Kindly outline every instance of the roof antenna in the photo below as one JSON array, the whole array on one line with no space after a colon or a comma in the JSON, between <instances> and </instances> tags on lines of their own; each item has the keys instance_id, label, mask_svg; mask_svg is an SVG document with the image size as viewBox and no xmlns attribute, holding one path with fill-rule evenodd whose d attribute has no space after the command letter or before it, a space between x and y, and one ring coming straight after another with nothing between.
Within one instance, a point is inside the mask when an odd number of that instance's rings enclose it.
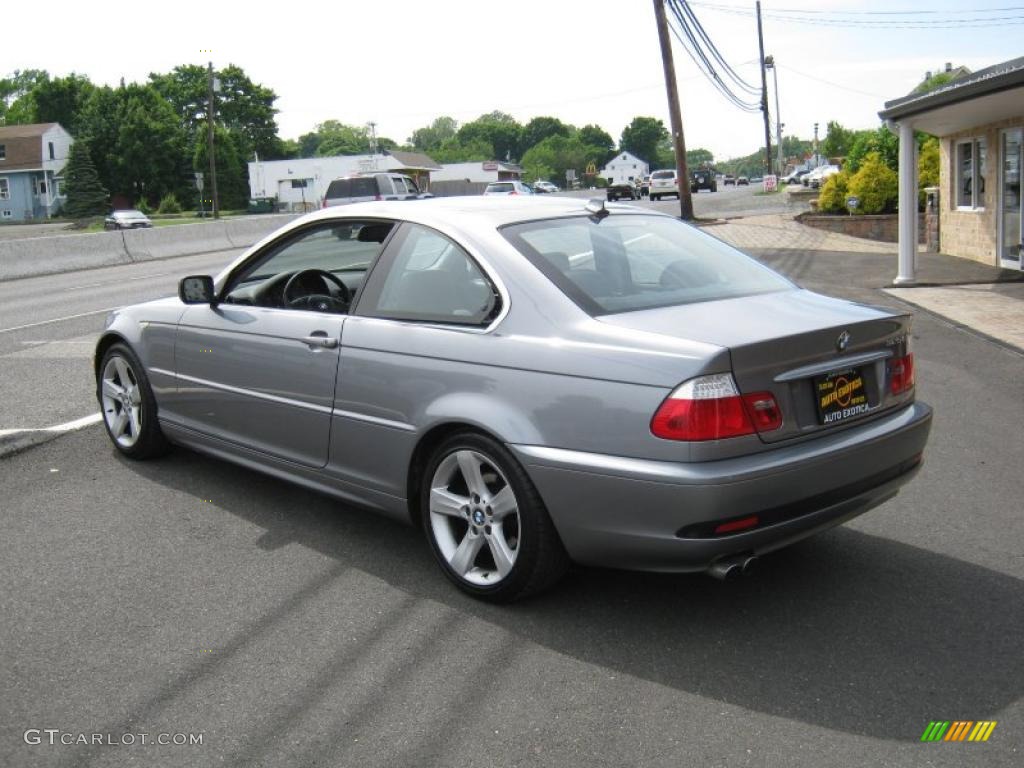
<instances>
[{"instance_id":1,"label":"roof antenna","mask_svg":"<svg viewBox=\"0 0 1024 768\"><path fill-rule=\"evenodd\" d=\"M592 198L585 204L585 209L593 214L596 218L600 219L610 215L610 211L607 210L604 199L599 198Z\"/></svg>"}]
</instances>

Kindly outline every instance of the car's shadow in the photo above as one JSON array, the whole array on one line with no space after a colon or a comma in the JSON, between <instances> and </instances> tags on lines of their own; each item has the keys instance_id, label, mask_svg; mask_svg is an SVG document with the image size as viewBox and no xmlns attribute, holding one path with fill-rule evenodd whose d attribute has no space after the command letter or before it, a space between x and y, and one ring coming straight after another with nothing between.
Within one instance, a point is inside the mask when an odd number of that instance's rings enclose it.
<instances>
[{"instance_id":1,"label":"car's shadow","mask_svg":"<svg viewBox=\"0 0 1024 768\"><path fill-rule=\"evenodd\" d=\"M550 593L512 606L496 607L465 597L447 582L431 557L419 531L269 477L179 449L155 464L123 461L125 467L158 484L200 496L216 485L218 507L264 529L252 546L271 550L294 542L380 578L415 597L427 598L581 661L752 710L851 733L886 739L918 737L929 719L981 719L1016 701L1024 691L1024 609L1024 585L1018 580L983 567L847 528L839 528L764 559L756 575L726 584L701 575L654 575L576 568Z\"/></svg>"}]
</instances>

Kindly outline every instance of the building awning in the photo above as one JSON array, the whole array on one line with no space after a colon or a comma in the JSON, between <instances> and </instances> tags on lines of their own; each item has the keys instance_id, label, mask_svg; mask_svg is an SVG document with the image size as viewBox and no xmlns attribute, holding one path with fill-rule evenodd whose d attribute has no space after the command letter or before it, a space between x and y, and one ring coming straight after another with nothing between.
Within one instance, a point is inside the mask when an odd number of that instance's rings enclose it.
<instances>
[{"instance_id":1,"label":"building awning","mask_svg":"<svg viewBox=\"0 0 1024 768\"><path fill-rule=\"evenodd\" d=\"M959 78L935 90L922 94L913 94L887 102L879 115L884 120L898 122L910 121L915 129L939 136L944 136L988 124L1021 116L1024 111L1024 56Z\"/></svg>"}]
</instances>

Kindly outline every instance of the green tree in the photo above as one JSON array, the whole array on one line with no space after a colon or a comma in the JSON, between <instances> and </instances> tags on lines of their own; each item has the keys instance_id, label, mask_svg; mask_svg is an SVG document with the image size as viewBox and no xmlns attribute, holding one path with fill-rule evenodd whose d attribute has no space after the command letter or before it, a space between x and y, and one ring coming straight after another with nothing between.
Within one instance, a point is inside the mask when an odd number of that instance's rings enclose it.
<instances>
[{"instance_id":1,"label":"green tree","mask_svg":"<svg viewBox=\"0 0 1024 768\"><path fill-rule=\"evenodd\" d=\"M423 152L430 152L439 148L455 137L458 130L458 124L455 119L447 116L443 116L435 119L430 125L415 130L409 140L414 149Z\"/></svg>"},{"instance_id":2,"label":"green tree","mask_svg":"<svg viewBox=\"0 0 1024 768\"><path fill-rule=\"evenodd\" d=\"M466 142L462 142L456 137L448 140L430 152L430 157L439 163L453 163L477 161L481 162L495 159L494 147L484 139L472 139Z\"/></svg>"},{"instance_id":3,"label":"green tree","mask_svg":"<svg viewBox=\"0 0 1024 768\"><path fill-rule=\"evenodd\" d=\"M845 128L834 120L828 122L826 135L820 146L819 153L826 158L847 157L857 132Z\"/></svg>"},{"instance_id":4,"label":"green tree","mask_svg":"<svg viewBox=\"0 0 1024 768\"><path fill-rule=\"evenodd\" d=\"M571 126L567 125L557 118L548 116L540 116L532 119L523 127L520 142L520 149L524 153L545 139L554 136L569 137L575 129Z\"/></svg>"},{"instance_id":5,"label":"green tree","mask_svg":"<svg viewBox=\"0 0 1024 768\"><path fill-rule=\"evenodd\" d=\"M96 170L93 164L87 142L83 140L77 140L71 145L64 173L65 178L64 189L67 199L63 209L65 215L75 219L104 214L108 207L108 193L99 180Z\"/></svg>"},{"instance_id":6,"label":"green tree","mask_svg":"<svg viewBox=\"0 0 1024 768\"><path fill-rule=\"evenodd\" d=\"M151 85L132 84L114 89L106 87L93 89L76 121L79 134L89 138L91 154L100 180L112 194L126 196L136 202L142 198L154 206L167 193L185 193L190 178L186 175L189 169L182 161L187 155L188 138L172 107Z\"/></svg>"},{"instance_id":7,"label":"green tree","mask_svg":"<svg viewBox=\"0 0 1024 768\"><path fill-rule=\"evenodd\" d=\"M567 137L558 135L549 137L530 149L524 154L522 163L529 179L546 179L564 184L565 172L570 169L575 170L577 178L581 178L588 164L592 162L596 164L605 152L602 148L584 144L578 134Z\"/></svg>"},{"instance_id":8,"label":"green tree","mask_svg":"<svg viewBox=\"0 0 1024 768\"><path fill-rule=\"evenodd\" d=\"M87 77L71 73L70 75L40 82L34 86L31 92L34 108L33 122L46 123L52 122L59 123L73 134L77 133L79 116L95 87Z\"/></svg>"},{"instance_id":9,"label":"green tree","mask_svg":"<svg viewBox=\"0 0 1024 768\"><path fill-rule=\"evenodd\" d=\"M895 211L898 195L898 178L896 172L888 167L877 152L872 152L863 159L859 169L849 180L849 193L859 198L859 203L854 212L858 214L877 214Z\"/></svg>"},{"instance_id":10,"label":"green tree","mask_svg":"<svg viewBox=\"0 0 1024 768\"><path fill-rule=\"evenodd\" d=\"M620 141L620 148L653 165L658 164L664 151L658 147L671 138L662 121L651 117L635 116L628 126L623 130Z\"/></svg>"},{"instance_id":11,"label":"green tree","mask_svg":"<svg viewBox=\"0 0 1024 768\"><path fill-rule=\"evenodd\" d=\"M319 136L314 156L327 157L331 156L364 154L368 153L370 148L368 131L365 127L347 125L335 120L328 120L316 126L316 132Z\"/></svg>"},{"instance_id":12,"label":"green tree","mask_svg":"<svg viewBox=\"0 0 1024 768\"><path fill-rule=\"evenodd\" d=\"M937 89L947 84L953 80L966 74L970 74L970 70L965 67L959 66L948 71L942 71L931 74L913 89L912 94L923 94Z\"/></svg>"},{"instance_id":13,"label":"green tree","mask_svg":"<svg viewBox=\"0 0 1024 768\"><path fill-rule=\"evenodd\" d=\"M459 130L456 137L461 145L468 146L475 142L486 142L492 147L495 156L489 159L514 160L520 157L520 147L522 127L512 116L498 110L481 116L477 120L464 124Z\"/></svg>"},{"instance_id":14,"label":"green tree","mask_svg":"<svg viewBox=\"0 0 1024 768\"><path fill-rule=\"evenodd\" d=\"M873 152L878 153L884 163L895 172L898 168L898 137L883 124L875 130L859 131L855 132L846 157L845 165L852 173L856 172L867 155Z\"/></svg>"},{"instance_id":15,"label":"green tree","mask_svg":"<svg viewBox=\"0 0 1024 768\"><path fill-rule=\"evenodd\" d=\"M9 124L29 124L35 122L35 102L30 93L37 85L49 81L49 74L46 70L28 69L26 70L15 70L10 76L0 79L0 119Z\"/></svg>"},{"instance_id":16,"label":"green tree","mask_svg":"<svg viewBox=\"0 0 1024 768\"><path fill-rule=\"evenodd\" d=\"M283 146L277 134L275 101L277 97L273 90L252 81L240 67L230 64L213 72L220 85L220 91L215 95L216 122L230 129L238 144L237 148L244 158L251 159L255 151L261 158L272 159L282 154ZM208 108L208 69L200 65L182 65L165 74L150 73L149 81L170 104L187 131L189 143L193 142L198 134L205 131Z\"/></svg>"},{"instance_id":17,"label":"green tree","mask_svg":"<svg viewBox=\"0 0 1024 768\"><path fill-rule=\"evenodd\" d=\"M219 208L223 210L238 210L246 207L249 193L247 175L247 167L238 147L239 140L230 130L218 125L215 129L215 163L217 179ZM209 165L208 142L204 135L196 139L193 146L193 166L195 171L207 173L207 177L203 194L208 200L213 191L209 176ZM205 207L211 207L208 202Z\"/></svg>"},{"instance_id":18,"label":"green tree","mask_svg":"<svg viewBox=\"0 0 1024 768\"><path fill-rule=\"evenodd\" d=\"M688 169L693 169L701 167L712 167L714 163L714 158L713 153L709 150L701 148L691 150L687 150L686 155Z\"/></svg>"}]
</instances>

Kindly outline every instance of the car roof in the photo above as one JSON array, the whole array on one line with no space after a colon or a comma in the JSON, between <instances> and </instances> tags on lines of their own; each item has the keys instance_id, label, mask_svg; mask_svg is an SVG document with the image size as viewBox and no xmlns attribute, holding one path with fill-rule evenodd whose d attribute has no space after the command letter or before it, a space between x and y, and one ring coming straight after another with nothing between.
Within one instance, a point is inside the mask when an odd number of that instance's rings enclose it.
<instances>
[{"instance_id":1,"label":"car roof","mask_svg":"<svg viewBox=\"0 0 1024 768\"><path fill-rule=\"evenodd\" d=\"M386 218L414 221L429 225L433 223L465 228L481 226L493 229L510 224L541 219L587 215L588 198L578 197L515 196L509 197L459 196L455 197L440 197L412 202L406 201L376 201L324 209L307 215L299 221L310 222L323 219L361 217ZM597 200L610 211L651 215L665 215L650 210L624 205L606 204L602 197Z\"/></svg>"}]
</instances>

